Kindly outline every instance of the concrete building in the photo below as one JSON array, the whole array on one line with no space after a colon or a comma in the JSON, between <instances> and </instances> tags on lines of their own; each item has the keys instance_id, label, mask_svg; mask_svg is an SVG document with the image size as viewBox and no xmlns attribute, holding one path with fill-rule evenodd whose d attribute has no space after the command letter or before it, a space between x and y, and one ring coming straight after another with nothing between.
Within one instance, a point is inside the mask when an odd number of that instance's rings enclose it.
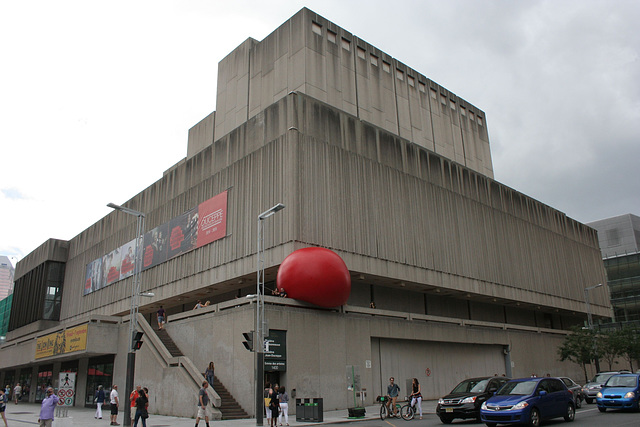
<instances>
[{"instance_id":1,"label":"concrete building","mask_svg":"<svg viewBox=\"0 0 640 427\"><path fill-rule=\"evenodd\" d=\"M418 377L425 399L438 398L464 377L498 373L519 376L542 374L581 376L581 367L557 360L556 350L570 327L586 319L583 288L606 280L595 231L556 210L494 180L485 112L385 53L305 8L260 42L249 38L220 62L216 111L189 130L187 156L164 173L162 177L123 205L146 214L141 291L154 293L153 298L141 298L139 323L146 336L136 359L136 382L150 387L152 412L184 416L196 415L193 402L206 365L214 360L217 380L249 415L254 415L254 358L242 345L242 333L254 329L254 301L244 297L256 292L257 215L279 202L287 208L265 221L265 282L273 290L278 266L291 252L304 247L325 247L337 253L346 263L353 283L347 304L329 309L287 298L266 297L267 325L282 351L264 367L269 380L285 385L295 398L324 398L324 409L353 407L355 403L346 372L357 373L357 399L371 405L393 375L405 393L407 380ZM18 263L12 314L6 344L0 347L0 381L54 382L60 372L76 372L76 405L91 405L96 384L125 383L132 287L130 248L135 247L136 218L114 211L69 241L48 240ZM596 319L612 316L607 294L593 294L590 308ZM169 318L164 334L154 331L155 313L162 304ZM213 395L224 418L228 396ZM169 335L181 354L171 352L161 339ZM77 339L73 348L57 345L69 336ZM192 310L197 300L210 301L210 306Z\"/></svg>"},{"instance_id":2,"label":"concrete building","mask_svg":"<svg viewBox=\"0 0 640 427\"><path fill-rule=\"evenodd\" d=\"M613 321L625 324L633 323L640 326L640 217L630 214L626 214L597 221L587 224L597 230L600 247L607 275L607 283L613 308Z\"/></svg>"}]
</instances>

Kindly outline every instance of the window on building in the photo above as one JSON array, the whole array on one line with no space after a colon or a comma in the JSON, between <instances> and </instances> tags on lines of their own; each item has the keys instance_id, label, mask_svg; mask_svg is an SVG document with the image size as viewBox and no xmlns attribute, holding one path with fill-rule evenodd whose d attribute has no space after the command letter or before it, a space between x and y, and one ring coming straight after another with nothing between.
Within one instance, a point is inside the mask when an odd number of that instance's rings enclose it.
<instances>
[{"instance_id":1,"label":"window on building","mask_svg":"<svg viewBox=\"0 0 640 427\"><path fill-rule=\"evenodd\" d=\"M87 375L87 382L84 406L87 407L92 407L96 404L92 403L99 385L102 385L106 395L113 382L113 369L114 355L103 356L89 359Z\"/></svg>"},{"instance_id":2,"label":"window on building","mask_svg":"<svg viewBox=\"0 0 640 427\"><path fill-rule=\"evenodd\" d=\"M456 105L455 101L451 100L449 102L450 107L452 110L456 110Z\"/></svg>"},{"instance_id":3,"label":"window on building","mask_svg":"<svg viewBox=\"0 0 640 427\"><path fill-rule=\"evenodd\" d=\"M363 48L359 47L357 47L357 54L359 58L364 59L366 58L366 52Z\"/></svg>"},{"instance_id":4,"label":"window on building","mask_svg":"<svg viewBox=\"0 0 640 427\"><path fill-rule=\"evenodd\" d=\"M475 121L475 116L473 112L469 111L469 118L471 121Z\"/></svg>"},{"instance_id":5,"label":"window on building","mask_svg":"<svg viewBox=\"0 0 640 427\"><path fill-rule=\"evenodd\" d=\"M372 65L377 66L379 65L378 60L379 62L379 58L376 56L372 54L370 56L370 61Z\"/></svg>"},{"instance_id":6,"label":"window on building","mask_svg":"<svg viewBox=\"0 0 640 427\"><path fill-rule=\"evenodd\" d=\"M426 91L426 85L424 83L420 82L419 83L419 91L425 93Z\"/></svg>"},{"instance_id":7,"label":"window on building","mask_svg":"<svg viewBox=\"0 0 640 427\"><path fill-rule=\"evenodd\" d=\"M312 22L312 29L313 33L320 35L322 35L322 25L319 24L315 22Z\"/></svg>"},{"instance_id":8,"label":"window on building","mask_svg":"<svg viewBox=\"0 0 640 427\"><path fill-rule=\"evenodd\" d=\"M397 69L396 72L396 77L400 80L404 80L404 72L401 70Z\"/></svg>"},{"instance_id":9,"label":"window on building","mask_svg":"<svg viewBox=\"0 0 640 427\"><path fill-rule=\"evenodd\" d=\"M411 76L410 77L408 74L407 79L409 86L414 87L415 87L415 78Z\"/></svg>"},{"instance_id":10,"label":"window on building","mask_svg":"<svg viewBox=\"0 0 640 427\"><path fill-rule=\"evenodd\" d=\"M460 112L462 116L466 116L466 108L462 106L460 108Z\"/></svg>"},{"instance_id":11,"label":"window on building","mask_svg":"<svg viewBox=\"0 0 640 427\"><path fill-rule=\"evenodd\" d=\"M432 99L437 100L437 92L436 90L431 88L430 91L430 95Z\"/></svg>"},{"instance_id":12,"label":"window on building","mask_svg":"<svg viewBox=\"0 0 640 427\"><path fill-rule=\"evenodd\" d=\"M336 43L337 39L337 34L334 32L330 30L327 30L327 38L329 42Z\"/></svg>"},{"instance_id":13,"label":"window on building","mask_svg":"<svg viewBox=\"0 0 640 427\"><path fill-rule=\"evenodd\" d=\"M385 61L383 61L383 70L386 72L390 72L390 63L388 63Z\"/></svg>"},{"instance_id":14,"label":"window on building","mask_svg":"<svg viewBox=\"0 0 640 427\"><path fill-rule=\"evenodd\" d=\"M344 38L342 38L342 48L346 50L350 51L350 46L351 42L348 40Z\"/></svg>"},{"instance_id":15,"label":"window on building","mask_svg":"<svg viewBox=\"0 0 640 427\"><path fill-rule=\"evenodd\" d=\"M440 96L440 100L442 104L446 106L447 104L447 97L445 95L441 94Z\"/></svg>"},{"instance_id":16,"label":"window on building","mask_svg":"<svg viewBox=\"0 0 640 427\"><path fill-rule=\"evenodd\" d=\"M477 116L477 121L480 126L483 126L483 118L479 116Z\"/></svg>"},{"instance_id":17,"label":"window on building","mask_svg":"<svg viewBox=\"0 0 640 427\"><path fill-rule=\"evenodd\" d=\"M42 402L46 396L46 389L51 386L53 386L53 365L43 365L38 368L37 388L35 397L36 403Z\"/></svg>"}]
</instances>

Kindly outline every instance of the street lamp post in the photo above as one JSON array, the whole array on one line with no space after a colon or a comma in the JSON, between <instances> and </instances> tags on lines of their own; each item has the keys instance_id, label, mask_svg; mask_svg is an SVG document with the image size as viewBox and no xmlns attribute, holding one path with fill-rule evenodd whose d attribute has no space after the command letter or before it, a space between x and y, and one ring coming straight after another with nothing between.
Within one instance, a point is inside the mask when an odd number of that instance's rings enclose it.
<instances>
[{"instance_id":1,"label":"street lamp post","mask_svg":"<svg viewBox=\"0 0 640 427\"><path fill-rule=\"evenodd\" d=\"M590 331L593 331L593 323L592 316L590 308L589 295L589 291L597 288L603 286L601 283L584 289L584 294L587 311L588 321L588 327ZM600 372L599 359L597 355L597 343L594 335L593 338L593 346L595 362L596 372Z\"/></svg>"},{"instance_id":2,"label":"street lamp post","mask_svg":"<svg viewBox=\"0 0 640 427\"><path fill-rule=\"evenodd\" d=\"M125 395L128 398L134 389L135 363L135 354L134 337L138 330L138 323L137 318L141 285L141 280L140 275L142 263L142 253L141 249L145 223L145 214L138 211L111 203L107 204L107 206L114 209L137 217L136 243L134 272L132 281L129 332L129 349L127 360ZM123 425L127 426L131 425L131 417L129 409L127 404L127 410L124 411L124 418Z\"/></svg>"},{"instance_id":3,"label":"street lamp post","mask_svg":"<svg viewBox=\"0 0 640 427\"><path fill-rule=\"evenodd\" d=\"M266 330L266 321L264 311L264 255L263 232L263 221L277 212L285 208L284 204L278 203L258 216L257 231L257 287L256 291L257 299L254 309L256 311L255 322L255 330L256 338L254 345L255 364L256 402L255 410L257 426L263 426L263 410L264 402L263 395L264 363L264 341Z\"/></svg>"}]
</instances>

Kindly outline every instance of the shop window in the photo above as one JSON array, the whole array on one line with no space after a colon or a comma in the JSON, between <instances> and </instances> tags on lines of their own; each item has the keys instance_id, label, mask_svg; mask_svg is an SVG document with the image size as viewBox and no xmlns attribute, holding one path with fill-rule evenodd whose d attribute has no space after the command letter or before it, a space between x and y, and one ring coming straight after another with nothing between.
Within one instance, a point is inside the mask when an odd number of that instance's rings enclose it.
<instances>
[{"instance_id":1,"label":"shop window","mask_svg":"<svg viewBox=\"0 0 640 427\"><path fill-rule=\"evenodd\" d=\"M110 390L113 383L113 365L114 355L109 356L89 359L87 375L87 382L84 406L92 407L95 405L93 401L99 385L102 385L105 391L106 396Z\"/></svg>"},{"instance_id":2,"label":"shop window","mask_svg":"<svg viewBox=\"0 0 640 427\"><path fill-rule=\"evenodd\" d=\"M53 365L43 365L38 368L37 386L35 398L36 403L42 402L46 396L46 389L51 386L53 386Z\"/></svg>"}]
</instances>

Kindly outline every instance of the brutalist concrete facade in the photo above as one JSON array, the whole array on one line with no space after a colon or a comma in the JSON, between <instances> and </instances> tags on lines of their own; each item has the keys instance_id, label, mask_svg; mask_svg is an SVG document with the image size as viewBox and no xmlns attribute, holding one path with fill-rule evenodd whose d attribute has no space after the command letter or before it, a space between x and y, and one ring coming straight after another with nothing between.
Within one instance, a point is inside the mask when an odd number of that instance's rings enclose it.
<instances>
[{"instance_id":1,"label":"brutalist concrete facade","mask_svg":"<svg viewBox=\"0 0 640 427\"><path fill-rule=\"evenodd\" d=\"M188 155L153 184L124 205L146 213L148 230L223 192L228 191L227 236L142 272L142 290L156 294L139 308L146 341L138 355L136 382L148 386L154 399L151 412L195 416L194 399L176 403L176 392L196 396L199 374L210 360L216 361L216 375L245 410L253 415L253 354L244 349L242 333L253 329L254 307L245 295L255 293L257 215L276 203L285 203L286 209L269 219L265 234L266 282L273 288L278 265L294 250L310 246L326 247L341 255L352 275L352 293L346 305L326 310L286 298L266 298L269 328L286 334L286 368L269 374L299 397L323 397L325 409L353 407L346 381L346 366L358 366L365 404L383 392L388 376L395 376L403 387L405 379L419 377L425 399L439 397L464 377L497 373L518 376L541 374L580 376L580 366L557 362L556 350L569 326L584 322L583 287L606 280L594 230L557 211L493 180L485 113L305 8L261 42L249 39L220 63L217 110L190 130ZM55 373L64 361L112 355L115 383L124 384L131 286L131 278L83 296L85 265L130 240L135 233L135 218L113 212L68 242L59 325L43 330L27 325L11 330L8 344L0 348L0 381L13 369L37 370L40 364L51 363ZM93 345L84 352L35 361L31 351L37 337L84 322L105 323L118 330L110 349ZM167 331L185 356L170 356L150 326L161 303L169 313ZM15 276L19 279L43 261L41 248L20 262ZM607 295L593 296L591 310L596 317L610 317L611 311ZM197 299L213 301L207 309L191 310Z\"/></svg>"}]
</instances>

